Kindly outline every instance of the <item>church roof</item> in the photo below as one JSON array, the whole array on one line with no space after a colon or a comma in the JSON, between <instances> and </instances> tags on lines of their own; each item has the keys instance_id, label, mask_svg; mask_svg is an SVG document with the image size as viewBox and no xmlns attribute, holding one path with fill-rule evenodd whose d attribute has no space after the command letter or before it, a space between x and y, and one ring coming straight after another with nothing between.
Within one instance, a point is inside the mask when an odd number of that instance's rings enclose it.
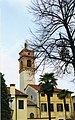
<instances>
[{"instance_id":1,"label":"church roof","mask_svg":"<svg viewBox=\"0 0 75 120\"><path fill-rule=\"evenodd\" d=\"M31 84L27 84L30 86L35 89L35 90L40 91L40 85Z\"/></svg>"},{"instance_id":2,"label":"church roof","mask_svg":"<svg viewBox=\"0 0 75 120\"><path fill-rule=\"evenodd\" d=\"M30 86L35 89L35 90L40 91L41 88L40 85L31 84L27 84ZM58 92L62 89L55 88L54 89L55 92Z\"/></svg>"},{"instance_id":3,"label":"church roof","mask_svg":"<svg viewBox=\"0 0 75 120\"><path fill-rule=\"evenodd\" d=\"M23 51L28 52L33 52L33 50L30 50L26 48L25 48L21 50L22 51L18 53L21 54Z\"/></svg>"},{"instance_id":4,"label":"church roof","mask_svg":"<svg viewBox=\"0 0 75 120\"><path fill-rule=\"evenodd\" d=\"M35 90L40 91L41 89L40 85L31 84L27 84L30 86L35 89ZM55 88L54 87L54 92L58 92L62 90L63 89ZM68 91L71 93L74 93L70 91Z\"/></svg>"}]
</instances>

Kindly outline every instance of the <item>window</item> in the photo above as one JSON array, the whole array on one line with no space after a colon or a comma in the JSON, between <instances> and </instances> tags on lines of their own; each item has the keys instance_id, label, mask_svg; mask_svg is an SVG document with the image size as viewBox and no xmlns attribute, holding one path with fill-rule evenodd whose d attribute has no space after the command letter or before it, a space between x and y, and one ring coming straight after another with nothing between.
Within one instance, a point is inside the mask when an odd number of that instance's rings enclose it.
<instances>
[{"instance_id":1,"label":"window","mask_svg":"<svg viewBox=\"0 0 75 120\"><path fill-rule=\"evenodd\" d=\"M33 96L31 94L31 100L33 100Z\"/></svg>"},{"instance_id":2,"label":"window","mask_svg":"<svg viewBox=\"0 0 75 120\"><path fill-rule=\"evenodd\" d=\"M51 92L50 97L53 97L53 94Z\"/></svg>"},{"instance_id":3,"label":"window","mask_svg":"<svg viewBox=\"0 0 75 120\"><path fill-rule=\"evenodd\" d=\"M65 108L67 112L68 110L69 112L69 104L66 104Z\"/></svg>"},{"instance_id":4,"label":"window","mask_svg":"<svg viewBox=\"0 0 75 120\"><path fill-rule=\"evenodd\" d=\"M31 67L31 60L27 60L27 67Z\"/></svg>"},{"instance_id":5,"label":"window","mask_svg":"<svg viewBox=\"0 0 75 120\"><path fill-rule=\"evenodd\" d=\"M57 94L58 99L59 98L59 94Z\"/></svg>"},{"instance_id":6,"label":"window","mask_svg":"<svg viewBox=\"0 0 75 120\"><path fill-rule=\"evenodd\" d=\"M18 103L18 108L20 109L24 109L24 100L19 100Z\"/></svg>"},{"instance_id":7,"label":"window","mask_svg":"<svg viewBox=\"0 0 75 120\"><path fill-rule=\"evenodd\" d=\"M23 62L21 61L20 65L20 69L24 68L23 67Z\"/></svg>"},{"instance_id":8,"label":"window","mask_svg":"<svg viewBox=\"0 0 75 120\"><path fill-rule=\"evenodd\" d=\"M43 97L46 95L42 92L41 95Z\"/></svg>"},{"instance_id":9,"label":"window","mask_svg":"<svg viewBox=\"0 0 75 120\"><path fill-rule=\"evenodd\" d=\"M34 118L34 113L30 113L30 118Z\"/></svg>"},{"instance_id":10,"label":"window","mask_svg":"<svg viewBox=\"0 0 75 120\"><path fill-rule=\"evenodd\" d=\"M54 109L54 106L51 102L50 107L50 111L52 111L53 113Z\"/></svg>"},{"instance_id":11,"label":"window","mask_svg":"<svg viewBox=\"0 0 75 120\"><path fill-rule=\"evenodd\" d=\"M42 103L41 106L41 110L42 112L46 112L47 110L47 104L46 103Z\"/></svg>"},{"instance_id":12,"label":"window","mask_svg":"<svg viewBox=\"0 0 75 120\"><path fill-rule=\"evenodd\" d=\"M57 104L57 109L58 113L59 111L63 111L63 104Z\"/></svg>"},{"instance_id":13,"label":"window","mask_svg":"<svg viewBox=\"0 0 75 120\"><path fill-rule=\"evenodd\" d=\"M27 54L30 55L30 53Z\"/></svg>"},{"instance_id":14,"label":"window","mask_svg":"<svg viewBox=\"0 0 75 120\"><path fill-rule=\"evenodd\" d=\"M75 103L73 103L73 108L75 112Z\"/></svg>"}]
</instances>

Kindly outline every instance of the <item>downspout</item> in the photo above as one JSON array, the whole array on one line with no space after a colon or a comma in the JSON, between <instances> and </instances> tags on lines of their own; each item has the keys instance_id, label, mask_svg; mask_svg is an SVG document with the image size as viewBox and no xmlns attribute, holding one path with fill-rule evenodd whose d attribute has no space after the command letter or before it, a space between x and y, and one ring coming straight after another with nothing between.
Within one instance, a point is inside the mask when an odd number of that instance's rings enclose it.
<instances>
[{"instance_id":1,"label":"downspout","mask_svg":"<svg viewBox=\"0 0 75 120\"><path fill-rule=\"evenodd\" d=\"M16 120L17 120L17 95L16 98L16 106L15 104L16 108Z\"/></svg>"},{"instance_id":2,"label":"downspout","mask_svg":"<svg viewBox=\"0 0 75 120\"><path fill-rule=\"evenodd\" d=\"M37 112L37 119L39 116L39 109L40 111L39 102L39 92L37 92L37 106L36 104Z\"/></svg>"},{"instance_id":3,"label":"downspout","mask_svg":"<svg viewBox=\"0 0 75 120\"><path fill-rule=\"evenodd\" d=\"M72 98L70 93L70 103L71 115L71 119L72 117Z\"/></svg>"},{"instance_id":4,"label":"downspout","mask_svg":"<svg viewBox=\"0 0 75 120\"><path fill-rule=\"evenodd\" d=\"M40 91L39 94L39 108L41 107L40 104ZM39 109L40 112L40 119L41 117L41 109Z\"/></svg>"}]
</instances>

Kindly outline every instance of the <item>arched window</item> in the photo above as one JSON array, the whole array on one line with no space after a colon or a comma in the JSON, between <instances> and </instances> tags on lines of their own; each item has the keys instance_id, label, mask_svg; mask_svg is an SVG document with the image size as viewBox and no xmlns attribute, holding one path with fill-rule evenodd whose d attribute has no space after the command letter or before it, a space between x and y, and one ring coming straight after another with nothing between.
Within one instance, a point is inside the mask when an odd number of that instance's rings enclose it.
<instances>
[{"instance_id":1,"label":"arched window","mask_svg":"<svg viewBox=\"0 0 75 120\"><path fill-rule=\"evenodd\" d=\"M31 67L31 60L27 60L27 67Z\"/></svg>"},{"instance_id":2,"label":"arched window","mask_svg":"<svg viewBox=\"0 0 75 120\"><path fill-rule=\"evenodd\" d=\"M31 94L31 100L33 100L33 96Z\"/></svg>"},{"instance_id":3,"label":"arched window","mask_svg":"<svg viewBox=\"0 0 75 120\"><path fill-rule=\"evenodd\" d=\"M23 67L23 62L21 61L20 65L20 69L24 68Z\"/></svg>"},{"instance_id":4,"label":"arched window","mask_svg":"<svg viewBox=\"0 0 75 120\"><path fill-rule=\"evenodd\" d=\"M30 113L30 118L34 118L34 113Z\"/></svg>"}]
</instances>

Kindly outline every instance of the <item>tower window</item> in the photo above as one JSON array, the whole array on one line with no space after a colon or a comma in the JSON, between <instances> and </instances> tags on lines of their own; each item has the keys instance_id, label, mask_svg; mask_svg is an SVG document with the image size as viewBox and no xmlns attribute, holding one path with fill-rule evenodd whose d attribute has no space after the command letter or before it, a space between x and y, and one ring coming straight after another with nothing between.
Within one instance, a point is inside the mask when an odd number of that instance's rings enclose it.
<instances>
[{"instance_id":1,"label":"tower window","mask_svg":"<svg viewBox=\"0 0 75 120\"><path fill-rule=\"evenodd\" d=\"M27 60L27 67L31 67L31 60Z\"/></svg>"},{"instance_id":2,"label":"tower window","mask_svg":"<svg viewBox=\"0 0 75 120\"><path fill-rule=\"evenodd\" d=\"M23 62L21 61L20 65L20 69L24 68L23 67Z\"/></svg>"},{"instance_id":3,"label":"tower window","mask_svg":"<svg viewBox=\"0 0 75 120\"><path fill-rule=\"evenodd\" d=\"M27 54L30 55L30 53Z\"/></svg>"}]
</instances>

